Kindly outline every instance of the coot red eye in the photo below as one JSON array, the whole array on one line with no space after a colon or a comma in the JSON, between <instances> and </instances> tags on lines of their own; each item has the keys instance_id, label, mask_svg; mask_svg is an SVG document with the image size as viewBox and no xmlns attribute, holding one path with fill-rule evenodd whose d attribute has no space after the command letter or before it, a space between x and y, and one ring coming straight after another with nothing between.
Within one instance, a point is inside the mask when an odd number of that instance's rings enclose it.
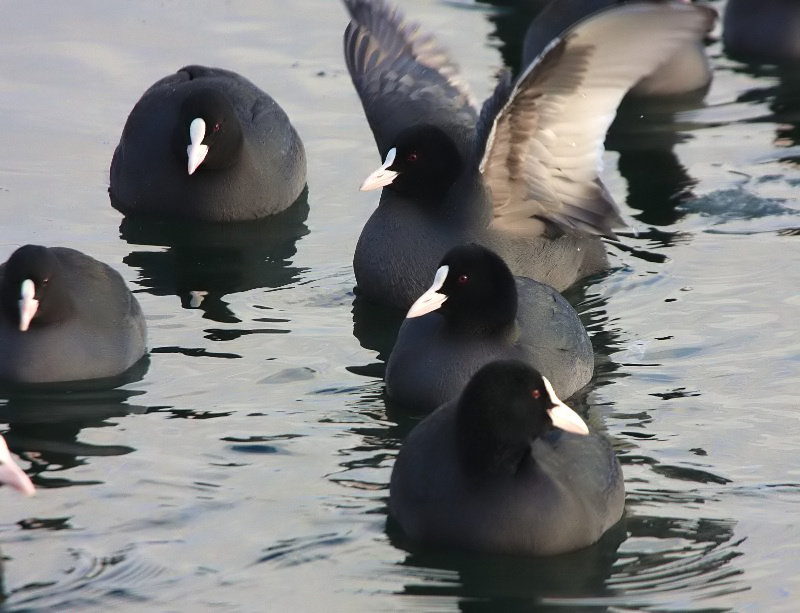
<instances>
[{"instance_id":1,"label":"coot red eye","mask_svg":"<svg viewBox=\"0 0 800 613\"><path fill-rule=\"evenodd\" d=\"M407 161L412 162L416 162L418 159L418 154L414 152L411 152L407 157Z\"/></svg>"},{"instance_id":2,"label":"coot red eye","mask_svg":"<svg viewBox=\"0 0 800 613\"><path fill-rule=\"evenodd\" d=\"M468 275L464 274L463 274L458 277L458 283L461 284L466 284L469 279Z\"/></svg>"},{"instance_id":3,"label":"coot red eye","mask_svg":"<svg viewBox=\"0 0 800 613\"><path fill-rule=\"evenodd\" d=\"M541 395L541 394L540 390L536 389L534 390L532 390L531 395L534 399L539 399Z\"/></svg>"},{"instance_id":4,"label":"coot red eye","mask_svg":"<svg viewBox=\"0 0 800 613\"><path fill-rule=\"evenodd\" d=\"M215 133L219 132L221 128L221 124L216 122L213 128L213 132Z\"/></svg>"}]
</instances>

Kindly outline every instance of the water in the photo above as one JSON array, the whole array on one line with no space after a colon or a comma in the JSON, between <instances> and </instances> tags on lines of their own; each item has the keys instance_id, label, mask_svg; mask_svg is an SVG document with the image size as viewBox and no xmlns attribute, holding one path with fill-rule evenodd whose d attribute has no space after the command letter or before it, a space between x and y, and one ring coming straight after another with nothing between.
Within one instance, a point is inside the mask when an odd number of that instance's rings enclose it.
<instances>
[{"instance_id":1,"label":"water","mask_svg":"<svg viewBox=\"0 0 800 613\"><path fill-rule=\"evenodd\" d=\"M542 561L419 551L385 529L387 484L394 455L414 420L384 403L380 375L398 320L392 313L353 304L351 254L360 229L378 200L356 188L380 160L340 55L346 13L337 2L206 1L26 3L10 0L0 23L0 117L0 258L27 242L76 247L114 265L134 288L148 317L151 354L138 378L112 391L1 396L0 421L41 491L31 500L1 491L0 538L4 559L5 610L411 610L795 610L800 588L800 474L794 449L800 434L795 385L800 367L798 211L800 90L791 77L769 68L749 69L725 57L717 41L710 44L716 79L703 105L629 112L609 139L605 177L636 232L622 238L624 248L610 247L613 270L570 293L592 335L598 357L597 377L581 405L593 426L611 436L623 464L628 492L626 522L592 548ZM107 203L107 169L125 118L145 87L189 62L237 69L274 95L291 116L310 154L308 206L274 226L265 224L177 241L169 225L127 224ZM436 31L453 52L478 98L487 95L502 53L515 56L492 32L504 18L486 4L408 0L404 10ZM200 308L192 307L191 290L210 291Z\"/></svg>"}]
</instances>

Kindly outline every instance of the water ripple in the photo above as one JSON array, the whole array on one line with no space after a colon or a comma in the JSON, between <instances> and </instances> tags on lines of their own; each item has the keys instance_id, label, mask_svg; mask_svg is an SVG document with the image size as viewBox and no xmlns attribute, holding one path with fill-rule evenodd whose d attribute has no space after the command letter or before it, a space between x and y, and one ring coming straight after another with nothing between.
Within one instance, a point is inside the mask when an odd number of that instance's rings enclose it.
<instances>
[{"instance_id":1,"label":"water ripple","mask_svg":"<svg viewBox=\"0 0 800 613\"><path fill-rule=\"evenodd\" d=\"M728 520L703 519L691 520L650 516L630 517L627 524L632 536L620 549L614 572L605 585L618 596L603 600L604 604L638 608L642 610L713 609L700 604L708 599L745 591L751 588L743 581L743 572L732 563L743 554L740 549L743 539L733 540L735 522ZM682 593L679 602L675 598L676 591Z\"/></svg>"},{"instance_id":2,"label":"water ripple","mask_svg":"<svg viewBox=\"0 0 800 613\"><path fill-rule=\"evenodd\" d=\"M52 611L79 610L90 607L97 607L101 604L107 609L117 605L143 603L149 600L148 593L156 586L163 586L175 580L168 568L141 558L133 545L107 556L97 557L83 549L70 550L71 564L63 571L63 575L54 581L30 583L11 592L3 606L19 611L45 610Z\"/></svg>"},{"instance_id":3,"label":"water ripple","mask_svg":"<svg viewBox=\"0 0 800 613\"><path fill-rule=\"evenodd\" d=\"M294 566L317 560L330 558L332 554L329 548L339 546L351 540L337 533L332 532L304 537L282 539L264 549L264 554L257 560L256 564L267 563L273 563L280 567ZM324 552L319 549L325 548Z\"/></svg>"}]
</instances>

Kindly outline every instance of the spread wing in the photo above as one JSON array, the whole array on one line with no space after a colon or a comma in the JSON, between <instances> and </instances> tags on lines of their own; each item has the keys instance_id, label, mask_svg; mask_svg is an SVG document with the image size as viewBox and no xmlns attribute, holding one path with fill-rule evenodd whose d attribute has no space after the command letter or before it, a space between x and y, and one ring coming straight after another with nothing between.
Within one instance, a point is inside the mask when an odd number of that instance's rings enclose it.
<instances>
[{"instance_id":1,"label":"spread wing","mask_svg":"<svg viewBox=\"0 0 800 613\"><path fill-rule=\"evenodd\" d=\"M437 125L466 150L473 142L477 113L467 86L460 78L457 67L430 33L425 33L418 24L406 21L399 11L380 0L344 0L351 17L344 35L344 56L354 85L358 93L381 155L385 155L396 135L405 128L426 123Z\"/></svg>"},{"instance_id":2,"label":"spread wing","mask_svg":"<svg viewBox=\"0 0 800 613\"><path fill-rule=\"evenodd\" d=\"M612 228L621 223L618 209L599 179L604 139L623 95L644 76L649 74L682 45L693 43L702 37L708 26L709 13L687 3L641 3L618 6L600 12L574 25L550 43L522 74L495 117L488 134L480 135L487 141L480 169L491 191L495 215L493 226L506 230L524 232L543 218L569 231L613 235ZM482 129L489 124L482 115Z\"/></svg>"}]
</instances>

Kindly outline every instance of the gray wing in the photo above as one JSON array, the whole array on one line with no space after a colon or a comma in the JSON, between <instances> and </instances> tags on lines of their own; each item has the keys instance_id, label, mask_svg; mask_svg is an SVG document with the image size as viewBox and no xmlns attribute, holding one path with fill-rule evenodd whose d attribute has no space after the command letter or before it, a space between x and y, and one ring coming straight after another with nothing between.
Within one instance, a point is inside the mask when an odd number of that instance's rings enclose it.
<instances>
[{"instance_id":1,"label":"gray wing","mask_svg":"<svg viewBox=\"0 0 800 613\"><path fill-rule=\"evenodd\" d=\"M685 3L631 4L606 9L575 25L551 42L519 78L505 105L499 110L487 138L480 170L491 190L495 216L493 226L506 231L529 232L545 219L570 232L613 235L612 228L622 223L617 206L600 181L604 138L624 94L644 76L649 74L681 46L698 39L708 27L709 12Z\"/></svg>"},{"instance_id":2,"label":"gray wing","mask_svg":"<svg viewBox=\"0 0 800 613\"><path fill-rule=\"evenodd\" d=\"M484 151L486 147L486 141L492 132L495 119L499 114L502 109L508 102L511 95L514 90L514 85L511 70L505 69L498 74L497 83L493 92L484 102L481 108L476 127L477 137L477 146L480 152Z\"/></svg>"},{"instance_id":3,"label":"gray wing","mask_svg":"<svg viewBox=\"0 0 800 613\"><path fill-rule=\"evenodd\" d=\"M347 66L382 156L386 153L396 135L405 128L423 123L433 124L444 130L457 144L472 145L477 113L466 84L460 79L457 67L430 33L425 33L418 24L406 21L400 12L380 0L344 0L351 17L344 35L344 53Z\"/></svg>"},{"instance_id":4,"label":"gray wing","mask_svg":"<svg viewBox=\"0 0 800 613\"><path fill-rule=\"evenodd\" d=\"M590 382L594 371L594 354L590 339L576 311L562 295L551 287L528 278L515 276L519 301L517 318L520 326L519 343L533 365L550 380L560 398L566 399Z\"/></svg>"}]
</instances>

